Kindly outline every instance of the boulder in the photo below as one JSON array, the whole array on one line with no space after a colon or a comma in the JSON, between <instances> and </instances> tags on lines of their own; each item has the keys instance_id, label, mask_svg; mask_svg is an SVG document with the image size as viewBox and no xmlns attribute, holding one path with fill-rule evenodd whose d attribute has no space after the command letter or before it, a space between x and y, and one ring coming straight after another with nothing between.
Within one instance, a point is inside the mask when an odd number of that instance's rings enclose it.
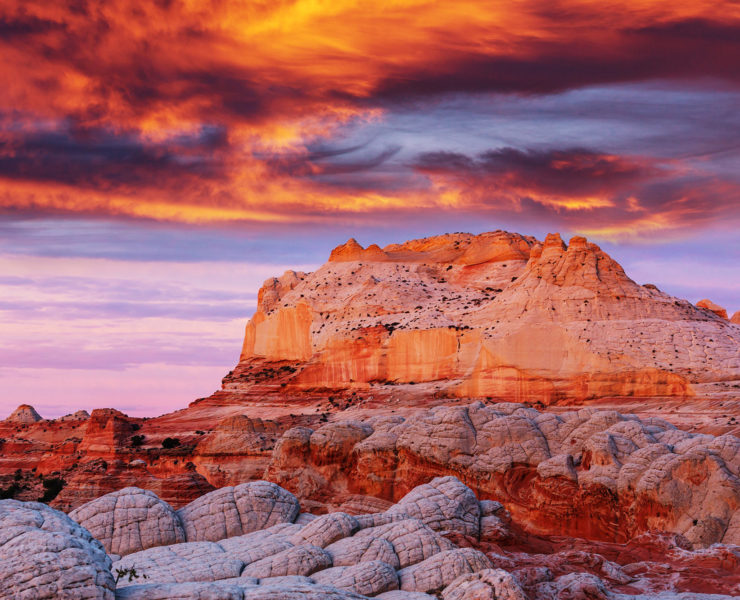
<instances>
[{"instance_id":1,"label":"boulder","mask_svg":"<svg viewBox=\"0 0 740 600\"><path fill-rule=\"evenodd\" d=\"M187 541L216 541L230 537L241 535L269 527L278 523L293 522L298 515L300 509L298 501L293 494L273 483L262 481L256 481L235 486L222 488L198 498L177 512L182 523Z\"/></svg>"},{"instance_id":2,"label":"boulder","mask_svg":"<svg viewBox=\"0 0 740 600\"><path fill-rule=\"evenodd\" d=\"M161 547L157 547L130 554L113 563L113 571L117 576L119 572L129 573L118 581L118 588L139 583L176 583L214 581L239 576L244 566L241 560L225 552L221 546L212 542L190 542ZM136 571L136 577L131 576L132 569Z\"/></svg>"},{"instance_id":3,"label":"boulder","mask_svg":"<svg viewBox=\"0 0 740 600\"><path fill-rule=\"evenodd\" d=\"M316 583L330 585L339 589L353 591L368 596L374 596L380 593L398 588L398 577L394 568L385 562L375 560L359 563L353 566L343 566L331 568L316 573L311 577Z\"/></svg>"},{"instance_id":4,"label":"boulder","mask_svg":"<svg viewBox=\"0 0 740 600\"><path fill-rule=\"evenodd\" d=\"M231 581L163 584L148 584L129 586L118 591L115 600L284 600L366 600L366 597L350 591L343 591L336 588L305 582L281 582L271 583L258 585L251 583L240 585Z\"/></svg>"},{"instance_id":5,"label":"boulder","mask_svg":"<svg viewBox=\"0 0 740 600\"><path fill-rule=\"evenodd\" d=\"M267 529L240 536L220 540L218 544L231 556L238 558L246 565L283 551L294 546L289 540L292 535L301 528L299 525L282 523L271 527Z\"/></svg>"},{"instance_id":6,"label":"boulder","mask_svg":"<svg viewBox=\"0 0 740 600\"><path fill-rule=\"evenodd\" d=\"M214 600L244 600L244 592L245 588L239 585L219 581L215 582L162 583L154 584L142 584L132 585L116 590L116 600Z\"/></svg>"},{"instance_id":7,"label":"boulder","mask_svg":"<svg viewBox=\"0 0 740 600\"><path fill-rule=\"evenodd\" d=\"M255 577L260 579L265 578L289 575L310 575L315 572L332 566L331 557L327 552L317 546L304 545L295 546L247 565L242 572L242 577Z\"/></svg>"},{"instance_id":8,"label":"boulder","mask_svg":"<svg viewBox=\"0 0 740 600\"><path fill-rule=\"evenodd\" d=\"M442 600L528 600L527 596L523 591L515 577L501 569L484 569L474 573L463 574L450 583L442 592Z\"/></svg>"},{"instance_id":9,"label":"boulder","mask_svg":"<svg viewBox=\"0 0 740 600\"><path fill-rule=\"evenodd\" d=\"M485 541L494 542L499 542L507 539L511 537L511 531L507 524L504 522L497 516L493 515L481 518L480 527L480 539Z\"/></svg>"},{"instance_id":10,"label":"boulder","mask_svg":"<svg viewBox=\"0 0 740 600\"><path fill-rule=\"evenodd\" d=\"M336 512L323 515L313 520L290 538L290 542L296 545L309 544L323 548L338 540L352 535L361 528L356 518L341 512Z\"/></svg>"},{"instance_id":11,"label":"boulder","mask_svg":"<svg viewBox=\"0 0 740 600\"><path fill-rule=\"evenodd\" d=\"M422 522L436 531L454 531L460 534L478 538L480 534L480 525L481 511L479 502L472 490L453 476L435 478L429 483L417 487L405 496L394 506L386 512L393 513L403 513Z\"/></svg>"},{"instance_id":12,"label":"boulder","mask_svg":"<svg viewBox=\"0 0 740 600\"><path fill-rule=\"evenodd\" d=\"M431 596L427 594L418 592L412 592L400 590L395 590L380 594L375 598L382 600L436 600L436 596Z\"/></svg>"},{"instance_id":13,"label":"boulder","mask_svg":"<svg viewBox=\"0 0 740 600\"><path fill-rule=\"evenodd\" d=\"M129 487L105 495L83 505L69 513L72 518L83 526L97 539L101 542L109 554L125 555L154 547L181 543L185 541L185 534L180 520L170 505L158 498L153 492L133 487Z\"/></svg>"},{"instance_id":14,"label":"boulder","mask_svg":"<svg viewBox=\"0 0 740 600\"><path fill-rule=\"evenodd\" d=\"M100 542L93 538L90 533L66 515L41 503L10 500L0 500L0 598L30 600L113 600L115 585L111 570L111 562Z\"/></svg>"},{"instance_id":15,"label":"boulder","mask_svg":"<svg viewBox=\"0 0 740 600\"><path fill-rule=\"evenodd\" d=\"M402 569L398 573L401 590L409 591L437 593L450 584L461 575L492 568L491 562L482 552L469 548L462 548L441 552L417 564Z\"/></svg>"},{"instance_id":16,"label":"boulder","mask_svg":"<svg viewBox=\"0 0 740 600\"><path fill-rule=\"evenodd\" d=\"M326 547L325 550L330 554L334 567L351 566L362 562L373 561L381 561L390 565L395 569L400 569L400 562L392 543L385 539L366 536L356 536L342 539Z\"/></svg>"},{"instance_id":17,"label":"boulder","mask_svg":"<svg viewBox=\"0 0 740 600\"><path fill-rule=\"evenodd\" d=\"M558 578L553 582L547 582L536 586L537 597L548 598L566 598L570 600L614 600L615 596L610 592L600 578L590 573L571 573ZM675 594L670 594L669 598L680 598Z\"/></svg>"},{"instance_id":18,"label":"boulder","mask_svg":"<svg viewBox=\"0 0 740 600\"><path fill-rule=\"evenodd\" d=\"M387 540L392 544L396 554L401 568L415 564L443 551L454 549L454 544L434 531L419 520L413 519L408 519L381 526L361 530L352 539L359 539L366 538Z\"/></svg>"}]
</instances>

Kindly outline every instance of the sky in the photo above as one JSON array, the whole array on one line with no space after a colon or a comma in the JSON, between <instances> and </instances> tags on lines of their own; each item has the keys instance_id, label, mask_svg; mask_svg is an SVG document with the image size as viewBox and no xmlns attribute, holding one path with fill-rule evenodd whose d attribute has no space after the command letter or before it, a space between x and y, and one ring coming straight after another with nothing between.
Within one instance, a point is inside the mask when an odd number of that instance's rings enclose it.
<instances>
[{"instance_id":1,"label":"sky","mask_svg":"<svg viewBox=\"0 0 740 600\"><path fill-rule=\"evenodd\" d=\"M98 407L114 407L133 415L159 415L212 392L237 361L244 327L262 281L291 268L309 271L324 262L333 247L353 236L364 244L384 244L452 231L510 230L542 238L549 232L587 236L618 260L632 278L694 302L707 297L735 312L740 302L740 3L724 0L510 0L506 1L170 0L8 0L0 5L0 380L0 419L22 403L32 403L45 418Z\"/></svg>"}]
</instances>

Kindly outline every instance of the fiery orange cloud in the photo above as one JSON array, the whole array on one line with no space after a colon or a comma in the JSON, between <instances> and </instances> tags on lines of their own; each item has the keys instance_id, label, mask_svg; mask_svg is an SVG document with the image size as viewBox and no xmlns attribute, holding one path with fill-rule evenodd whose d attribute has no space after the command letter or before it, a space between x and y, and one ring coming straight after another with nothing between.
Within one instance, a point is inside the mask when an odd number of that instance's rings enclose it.
<instances>
[{"instance_id":1,"label":"fiery orange cloud","mask_svg":"<svg viewBox=\"0 0 740 600\"><path fill-rule=\"evenodd\" d=\"M554 211L581 212L630 206L625 198L656 175L656 165L598 152L554 156L546 170L527 163L526 151L509 158L512 164L482 178L485 157L472 167L447 156L445 169L417 163L397 185L378 175L375 187L363 185L335 186L321 178L340 170L315 155L311 147L349 123L382 121L393 107L434 102L448 94L502 93L545 94L596 84L671 79L720 78L733 87L740 82L739 50L740 8L736 2L645 0L604 4L593 0L564 2L528 0L505 3L398 1L379 4L347 0L237 1L211 2L191 0L106 2L102 0L11 0L0 7L0 80L0 209L7 211L119 215L183 222L304 222L423 207L465 211L493 205L491 191L500 210L521 210L523 197ZM360 165L341 165L345 171L381 165L395 152L392 148Z\"/></svg>"},{"instance_id":2,"label":"fiery orange cloud","mask_svg":"<svg viewBox=\"0 0 740 600\"><path fill-rule=\"evenodd\" d=\"M25 1L5 3L1 14L4 43L0 74L8 84L3 93L4 104L52 116L63 114L122 126L182 123L225 111L255 121L276 113L313 115L318 107L353 106L351 101L430 84L434 75L454 74L449 84L465 86L465 63L475 67L480 86L529 90L556 85L526 71L534 65L560 66L561 87L591 81L692 73L692 69L737 78L737 60L725 55L718 41L737 32L740 9L734 2L648 0L612 3L607 11L601 2L552 3L534 0L501 4L464 0L453 3L412 0L375 4L355 1L211 2L134 2L72 1L56 3ZM681 45L698 59L689 66L676 59L652 64L666 52L678 51ZM564 70L602 64L603 76ZM521 83L512 79L509 69L517 65L524 70ZM630 74L617 71L635 66L635 61L643 62L643 70Z\"/></svg>"}]
</instances>

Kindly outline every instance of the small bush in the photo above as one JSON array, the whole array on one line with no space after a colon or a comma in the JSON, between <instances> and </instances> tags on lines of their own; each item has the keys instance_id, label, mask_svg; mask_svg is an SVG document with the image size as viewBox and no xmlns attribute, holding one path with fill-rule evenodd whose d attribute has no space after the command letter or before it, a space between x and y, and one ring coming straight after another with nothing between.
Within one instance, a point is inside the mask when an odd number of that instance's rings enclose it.
<instances>
[{"instance_id":1,"label":"small bush","mask_svg":"<svg viewBox=\"0 0 740 600\"><path fill-rule=\"evenodd\" d=\"M123 568L125 569L117 568L116 571L116 584L122 579L128 579L128 582L132 582L134 579L138 579L140 576L144 579L148 578L146 574L139 575L134 566L129 568Z\"/></svg>"},{"instance_id":2,"label":"small bush","mask_svg":"<svg viewBox=\"0 0 740 600\"><path fill-rule=\"evenodd\" d=\"M131 445L134 447L138 447L142 446L145 440L145 436L143 435L134 435L131 439Z\"/></svg>"},{"instance_id":3,"label":"small bush","mask_svg":"<svg viewBox=\"0 0 740 600\"><path fill-rule=\"evenodd\" d=\"M57 477L45 479L43 481L44 492L43 496L38 499L39 502L48 503L55 499L67 483L61 478Z\"/></svg>"},{"instance_id":4,"label":"small bush","mask_svg":"<svg viewBox=\"0 0 740 600\"><path fill-rule=\"evenodd\" d=\"M164 439L162 443L162 447L165 449L172 449L179 446L181 441L177 438L171 438L169 437Z\"/></svg>"},{"instance_id":5,"label":"small bush","mask_svg":"<svg viewBox=\"0 0 740 600\"><path fill-rule=\"evenodd\" d=\"M16 495L21 489L20 485L14 482L7 488L0 488L0 500L7 499L13 499Z\"/></svg>"}]
</instances>

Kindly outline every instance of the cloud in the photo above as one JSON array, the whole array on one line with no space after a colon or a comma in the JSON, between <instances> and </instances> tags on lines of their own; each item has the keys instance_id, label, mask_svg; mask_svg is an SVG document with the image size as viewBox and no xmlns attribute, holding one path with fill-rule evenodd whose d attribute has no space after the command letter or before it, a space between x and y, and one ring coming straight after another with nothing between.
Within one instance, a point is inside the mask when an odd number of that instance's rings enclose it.
<instances>
[{"instance_id":1,"label":"cloud","mask_svg":"<svg viewBox=\"0 0 740 600\"><path fill-rule=\"evenodd\" d=\"M615 19L612 24L600 23L598 28L586 31L593 14L574 12L568 16L570 23L564 27L560 15L542 12L540 17L546 17L544 34L516 39L512 45L515 50L492 51L488 48L455 49L428 64L403 65L376 83L371 96L386 101L407 101L447 94L488 92L532 94L548 94L588 86L643 81L651 79L698 80L715 77L738 86L740 78L740 22L728 23L709 19L693 18L657 23L636 27Z\"/></svg>"},{"instance_id":2,"label":"cloud","mask_svg":"<svg viewBox=\"0 0 740 600\"><path fill-rule=\"evenodd\" d=\"M567 95L601 86L658 80L701 91L738 88L738 16L730 3L684 3L650 0L640 11L588 1L575 4L535 0L499 6L467 0L454 3L408 0L384 8L343 0L328 4L304 0L264 3L127 2L26 0L5 2L0 10L0 77L6 84L0 94L0 216L7 220L42 216L145 220L192 224L235 224L241 227L347 227L410 219L421 211L485 211L507 203L482 202L459 176L434 170L430 151L461 153L459 148L445 149L446 134L434 120L436 111L472 97L493 104L551 97L554 114L569 110ZM526 207L525 197L540 207L549 193L551 206L590 208L628 201L615 196L658 176L651 169L666 169L678 178L679 167L640 149L653 141L633 135L630 164L609 162L616 151L566 156L560 169L527 140L488 140L488 157L467 148L459 169L472 181L497 182L499 195ZM470 142L497 132L477 132L463 109L444 117L463 127ZM413 163L422 136L428 136L426 165ZM738 148L725 145L713 164L731 160ZM732 132L737 117L717 114L714 118ZM566 153L590 146L563 140L558 144ZM720 152L712 134L701 152ZM430 132L407 125L418 115ZM653 133L665 147L667 131ZM592 131L605 123L592 115ZM663 118L654 112L642 121ZM555 147L552 139L536 147ZM452 165L456 157L440 155Z\"/></svg>"},{"instance_id":3,"label":"cloud","mask_svg":"<svg viewBox=\"0 0 740 600\"><path fill-rule=\"evenodd\" d=\"M458 153L439 152L421 154L414 165L417 170L433 175L442 174L463 179L472 178L486 181L499 189L527 190L567 197L575 197L614 192L632 185L658 172L658 168L652 165L648 159L622 157L582 148L574 148L559 150L540 150L509 148L502 148L487 151L474 158Z\"/></svg>"},{"instance_id":4,"label":"cloud","mask_svg":"<svg viewBox=\"0 0 740 600\"><path fill-rule=\"evenodd\" d=\"M605 239L651 235L689 228L701 228L725 218L729 227L738 220L736 200L740 195L740 183L690 168L677 161L661 161L647 157L616 155L582 148L533 150L529 149L501 148L483 152L475 156L452 152L421 153L412 164L413 168L429 177L440 196L447 196L459 208L503 214L523 213L532 221L549 220L569 229Z\"/></svg>"},{"instance_id":5,"label":"cloud","mask_svg":"<svg viewBox=\"0 0 740 600\"><path fill-rule=\"evenodd\" d=\"M193 180L214 179L224 175L223 165L216 156L228 147L225 130L219 127L205 127L194 133L174 137L166 141L148 141L132 133L118 133L108 130L95 128L75 129L68 121L58 128L40 129L13 135L6 134L0 157L0 178L33 182L58 183L88 189L109 190L125 186L136 188L147 186L158 180L176 181L182 188Z\"/></svg>"}]
</instances>

